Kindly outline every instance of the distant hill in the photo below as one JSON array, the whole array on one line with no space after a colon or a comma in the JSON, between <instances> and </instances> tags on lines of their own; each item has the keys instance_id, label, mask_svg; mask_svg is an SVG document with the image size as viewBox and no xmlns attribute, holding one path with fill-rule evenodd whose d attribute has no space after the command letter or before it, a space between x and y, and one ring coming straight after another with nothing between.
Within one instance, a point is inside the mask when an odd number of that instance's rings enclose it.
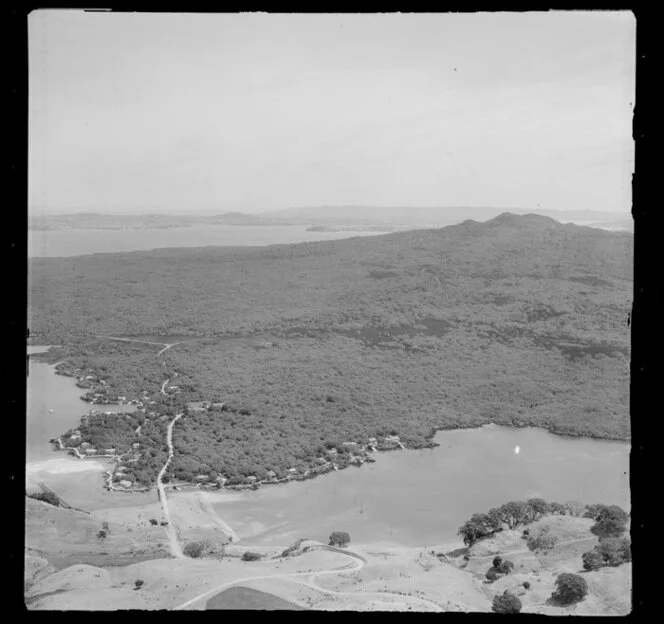
<instances>
[{"instance_id":1,"label":"distant hill","mask_svg":"<svg viewBox=\"0 0 664 624\"><path fill-rule=\"evenodd\" d=\"M503 213L505 209L494 207L452 207L430 208L405 207L339 206L321 206L316 207L292 208L255 214L250 214L234 211L211 215L181 214L109 214L86 212L68 214L33 216L29 221L29 229L38 230L123 229L155 229L188 227L199 225L295 225L331 228L356 228L360 230L400 229L446 226L469 219L484 221ZM515 214L525 214L533 212L559 220L608 229L632 229L632 216L620 213L593 211L528 211L514 208L509 211Z\"/></svg>"},{"instance_id":2,"label":"distant hill","mask_svg":"<svg viewBox=\"0 0 664 624\"><path fill-rule=\"evenodd\" d=\"M568 211L527 210L516 208L452 206L435 208L425 207L328 206L294 208L262 213L263 216L313 224L349 224L418 225L447 225L469 219L484 221L505 212L516 214L535 213L565 222L576 222L586 224L601 224L614 225L626 228L631 228L631 215L606 211L579 210Z\"/></svg>"}]
</instances>

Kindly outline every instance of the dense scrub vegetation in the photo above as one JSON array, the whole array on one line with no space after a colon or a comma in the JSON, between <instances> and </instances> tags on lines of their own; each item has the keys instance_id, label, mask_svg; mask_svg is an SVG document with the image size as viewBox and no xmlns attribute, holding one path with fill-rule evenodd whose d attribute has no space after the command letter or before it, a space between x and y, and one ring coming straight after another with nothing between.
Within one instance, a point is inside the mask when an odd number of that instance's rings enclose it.
<instances>
[{"instance_id":1,"label":"dense scrub vegetation","mask_svg":"<svg viewBox=\"0 0 664 624\"><path fill-rule=\"evenodd\" d=\"M77 430L70 430L62 436L63 444L67 447L80 448L87 445L97 450L97 454L102 454L107 450L113 450L112 454L117 456L132 455L124 465L124 473L122 477L140 486L150 486L154 484L157 475L166 460L168 453L166 441L166 432L168 421L174 414L174 406L165 404L158 415L152 416L137 412L122 414L93 414L84 416ZM134 444L139 444L140 451L134 449ZM140 433L136 432L140 426Z\"/></svg>"},{"instance_id":2,"label":"dense scrub vegetation","mask_svg":"<svg viewBox=\"0 0 664 624\"><path fill-rule=\"evenodd\" d=\"M512 501L491 509L486 513L476 513L458 529L458 533L468 547L475 543L505 529L513 529L533 523L546 515L561 515L582 516L593 519L597 521L591 528L591 532L600 536L600 540L606 537L618 537L625 532L629 514L617 505L594 504L585 506L575 501L571 501L564 504L553 502L549 503L538 497L525 501ZM523 531L529 550L549 550L555 546L556 538L550 535L548 529L544 528L532 535L528 529Z\"/></svg>"},{"instance_id":3,"label":"dense scrub vegetation","mask_svg":"<svg viewBox=\"0 0 664 624\"><path fill-rule=\"evenodd\" d=\"M599 543L593 550L583 553L582 558L583 566L585 570L595 570L604 567L610 566L614 567L626 562L631 561L631 539L624 537L622 538L601 538Z\"/></svg>"},{"instance_id":4,"label":"dense scrub vegetation","mask_svg":"<svg viewBox=\"0 0 664 624\"><path fill-rule=\"evenodd\" d=\"M548 503L539 497L525 501L513 501L506 503L499 507L490 509L487 513L476 513L458 529L458 533L462 538L465 544L469 546L506 528L515 529L520 526L529 524L538 520L548 514L558 514L563 515L567 513L565 505L557 503Z\"/></svg>"},{"instance_id":5,"label":"dense scrub vegetation","mask_svg":"<svg viewBox=\"0 0 664 624\"><path fill-rule=\"evenodd\" d=\"M280 477L289 468L305 467L325 450L352 441L397 434L405 447L427 446L435 430L491 423L519 426L542 426L559 433L628 440L628 316L631 293L633 235L560 224L545 217L504 215L485 223L466 222L452 227L346 240L255 248L173 249L55 259L30 259L29 324L33 342L66 345L65 371L80 369L104 378L109 396L158 396L162 381L178 372L179 401L221 401L235 406L237 412L192 412L175 425L173 473L180 477L216 472L239 482L249 473L260 477L270 469ZM96 334L132 337L179 344L157 359L159 347L97 339ZM116 446L124 433L103 440Z\"/></svg>"},{"instance_id":6,"label":"dense scrub vegetation","mask_svg":"<svg viewBox=\"0 0 664 624\"><path fill-rule=\"evenodd\" d=\"M28 494L28 497L37 500L47 503L53 506L60 507L60 500L57 495L53 492L47 491L40 491Z\"/></svg>"}]
</instances>

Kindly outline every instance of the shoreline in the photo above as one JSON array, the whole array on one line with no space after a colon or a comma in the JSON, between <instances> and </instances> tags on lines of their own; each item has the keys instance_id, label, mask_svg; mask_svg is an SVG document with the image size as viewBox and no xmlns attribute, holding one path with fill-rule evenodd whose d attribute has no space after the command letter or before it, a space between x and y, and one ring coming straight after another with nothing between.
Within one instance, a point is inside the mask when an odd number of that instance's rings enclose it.
<instances>
[{"instance_id":1,"label":"shoreline","mask_svg":"<svg viewBox=\"0 0 664 624\"><path fill-rule=\"evenodd\" d=\"M561 438L597 440L631 444L631 436L624 437L608 435L601 433L578 433L560 429L555 423L547 425L525 423L516 425L512 423L507 424L491 421L480 424L474 423L468 426L444 426L431 429L421 442L403 444L397 437L396 445L381 448L359 445L361 449L361 461L353 461L337 464L331 458L324 467L312 465L303 472L287 476L280 479L269 479L255 482L211 487L200 482L186 482L173 484L187 489L194 488L204 492L257 490L262 486L309 480L335 470L342 470L350 466L359 467L377 459L368 459L377 453L398 450L411 450L432 449L441 445L434 440L438 433L472 430L480 430L484 427L496 426L512 429L539 429ZM34 345L28 345L28 350L41 357L36 362L50 367L53 374L60 374L55 368L56 364L48 362L50 349L59 350L65 348L60 345ZM135 412L137 407L128 402L114 404L99 403L100 408L104 405L110 408L122 410L126 404L126 412ZM54 451L65 450L76 452L80 459L92 459L106 457L101 454L82 458L75 449L64 448L59 438L60 448ZM79 424L85 419L86 414L81 414ZM122 490L125 494L134 490L128 488ZM57 353L53 353L50 359L54 359ZM69 471L74 472L83 468L77 468ZM112 491L117 488L105 486ZM144 485L140 491L145 490Z\"/></svg>"}]
</instances>

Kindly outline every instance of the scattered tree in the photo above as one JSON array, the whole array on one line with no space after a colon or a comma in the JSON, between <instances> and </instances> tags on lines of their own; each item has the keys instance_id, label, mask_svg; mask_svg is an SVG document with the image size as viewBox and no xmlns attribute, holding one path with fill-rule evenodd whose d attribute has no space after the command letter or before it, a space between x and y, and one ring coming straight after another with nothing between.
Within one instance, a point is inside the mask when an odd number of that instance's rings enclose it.
<instances>
[{"instance_id":1,"label":"scattered tree","mask_svg":"<svg viewBox=\"0 0 664 624\"><path fill-rule=\"evenodd\" d=\"M135 585L134 589L137 590L141 588L144 584L144 582L142 579L138 579L135 581Z\"/></svg>"},{"instance_id":2,"label":"scattered tree","mask_svg":"<svg viewBox=\"0 0 664 624\"><path fill-rule=\"evenodd\" d=\"M600 505L598 510L596 510L594 518L596 522L591 528L592 533L600 537L619 537L625 532L628 519L628 514L621 507L614 505L608 506Z\"/></svg>"},{"instance_id":3,"label":"scattered tree","mask_svg":"<svg viewBox=\"0 0 664 624\"><path fill-rule=\"evenodd\" d=\"M604 566L604 561L602 555L598 551L593 549L582 554L582 562L584 570L590 571L599 569Z\"/></svg>"},{"instance_id":4,"label":"scattered tree","mask_svg":"<svg viewBox=\"0 0 664 624\"><path fill-rule=\"evenodd\" d=\"M158 520L153 518L152 518L149 520L151 525L156 526L158 525Z\"/></svg>"},{"instance_id":5,"label":"scattered tree","mask_svg":"<svg viewBox=\"0 0 664 624\"><path fill-rule=\"evenodd\" d=\"M584 578L577 574L569 573L561 573L556 578L555 589L551 596L556 601L565 605L578 602L584 599L588 592L588 587Z\"/></svg>"},{"instance_id":6,"label":"scattered tree","mask_svg":"<svg viewBox=\"0 0 664 624\"><path fill-rule=\"evenodd\" d=\"M514 569L514 564L510 561L504 560L498 567L497 565L497 570L502 574L510 574Z\"/></svg>"},{"instance_id":7,"label":"scattered tree","mask_svg":"<svg viewBox=\"0 0 664 624\"><path fill-rule=\"evenodd\" d=\"M567 511L564 505L560 503L556 502L549 503L549 509L548 513L556 515L566 515Z\"/></svg>"},{"instance_id":8,"label":"scattered tree","mask_svg":"<svg viewBox=\"0 0 664 624\"><path fill-rule=\"evenodd\" d=\"M492 605L492 611L496 613L508 614L519 613L522 607L522 603L517 596L507 591L505 593L495 596Z\"/></svg>"},{"instance_id":9,"label":"scattered tree","mask_svg":"<svg viewBox=\"0 0 664 624\"><path fill-rule=\"evenodd\" d=\"M550 504L543 499L539 498L535 498L529 499L526 502L532 509L537 520L538 519L550 512Z\"/></svg>"},{"instance_id":10,"label":"scattered tree","mask_svg":"<svg viewBox=\"0 0 664 624\"><path fill-rule=\"evenodd\" d=\"M186 544L182 552L187 556L191 558L199 558L203 554L204 550L204 545L200 542L191 542Z\"/></svg>"},{"instance_id":11,"label":"scattered tree","mask_svg":"<svg viewBox=\"0 0 664 624\"><path fill-rule=\"evenodd\" d=\"M497 580L501 575L496 567L492 567L487 570L485 577L486 576L487 581L493 582Z\"/></svg>"},{"instance_id":12,"label":"scattered tree","mask_svg":"<svg viewBox=\"0 0 664 624\"><path fill-rule=\"evenodd\" d=\"M617 566L625 562L631 561L631 542L629 538L601 538L599 543L593 550L583 553L582 560L584 569L589 570L596 570L602 567L609 566Z\"/></svg>"},{"instance_id":13,"label":"scattered tree","mask_svg":"<svg viewBox=\"0 0 664 624\"><path fill-rule=\"evenodd\" d=\"M341 532L335 531L330 535L329 540L329 546L337 546L343 548L347 547L350 542L350 535L346 532Z\"/></svg>"},{"instance_id":14,"label":"scattered tree","mask_svg":"<svg viewBox=\"0 0 664 624\"><path fill-rule=\"evenodd\" d=\"M583 516L586 510L586 506L582 503L577 501L568 501L563 505L568 515L576 517L580 517Z\"/></svg>"},{"instance_id":15,"label":"scattered tree","mask_svg":"<svg viewBox=\"0 0 664 624\"><path fill-rule=\"evenodd\" d=\"M241 557L242 561L256 561L261 559L261 554L255 552L249 551L245 551Z\"/></svg>"}]
</instances>

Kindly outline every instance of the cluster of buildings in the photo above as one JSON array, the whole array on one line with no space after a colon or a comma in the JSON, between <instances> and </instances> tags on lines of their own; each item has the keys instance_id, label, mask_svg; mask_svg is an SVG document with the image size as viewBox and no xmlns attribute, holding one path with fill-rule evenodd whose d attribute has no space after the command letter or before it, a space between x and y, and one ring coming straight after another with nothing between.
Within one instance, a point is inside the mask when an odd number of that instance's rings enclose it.
<instances>
[{"instance_id":1,"label":"cluster of buildings","mask_svg":"<svg viewBox=\"0 0 664 624\"><path fill-rule=\"evenodd\" d=\"M315 465L302 471L295 468L287 469L285 477L279 479L273 470L267 471L265 479L259 480L254 474L244 477L244 483L235 485L227 485L228 479L223 476L219 476L214 479L205 474L198 475L193 479L196 485L205 489L220 488L225 488L238 490L255 488L261 485L273 483L279 483L292 480L297 481L308 479L350 465L360 466L364 463L372 463L376 461L369 453L378 450L387 450L399 448L404 448L398 435L384 437L380 440L370 437L366 447L355 442L344 442L343 446L347 448L349 452L341 455L335 447L326 451L325 456L317 457L314 461Z\"/></svg>"}]
</instances>

